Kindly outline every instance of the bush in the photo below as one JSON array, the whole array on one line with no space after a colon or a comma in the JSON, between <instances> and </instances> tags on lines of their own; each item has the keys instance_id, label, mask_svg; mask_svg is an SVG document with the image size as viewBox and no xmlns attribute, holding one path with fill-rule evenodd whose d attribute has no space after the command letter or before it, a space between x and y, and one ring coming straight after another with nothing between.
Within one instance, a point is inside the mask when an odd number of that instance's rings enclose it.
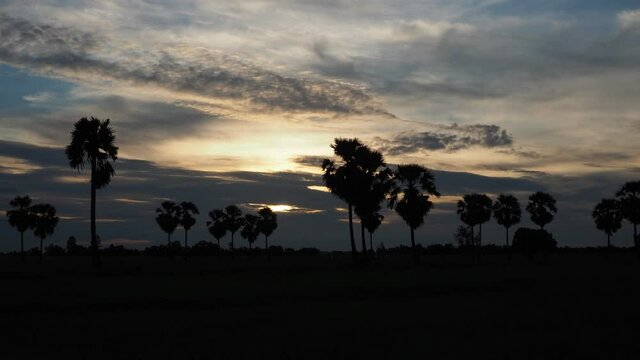
<instances>
[{"instance_id":1,"label":"bush","mask_svg":"<svg viewBox=\"0 0 640 360\"><path fill-rule=\"evenodd\" d=\"M513 244L513 248L517 251L521 252L531 258L538 252L550 252L557 248L557 243L550 232L540 229L520 228L514 233Z\"/></svg>"}]
</instances>

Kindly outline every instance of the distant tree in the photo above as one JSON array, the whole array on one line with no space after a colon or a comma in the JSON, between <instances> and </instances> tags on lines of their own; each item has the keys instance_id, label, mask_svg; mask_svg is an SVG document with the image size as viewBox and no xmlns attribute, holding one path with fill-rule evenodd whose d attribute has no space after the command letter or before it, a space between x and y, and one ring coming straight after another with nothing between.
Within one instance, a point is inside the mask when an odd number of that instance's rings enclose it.
<instances>
[{"instance_id":1,"label":"distant tree","mask_svg":"<svg viewBox=\"0 0 640 360\"><path fill-rule=\"evenodd\" d=\"M183 228L185 232L184 236L184 243L185 251L188 247L187 237L188 232L196 222L194 215L199 214L199 210L195 204L191 202L182 202L179 206L178 215L179 219L179 223Z\"/></svg>"},{"instance_id":2,"label":"distant tree","mask_svg":"<svg viewBox=\"0 0 640 360\"><path fill-rule=\"evenodd\" d=\"M616 194L617 197L620 202L623 218L633 225L633 243L637 250L640 250L640 245L637 230L637 225L640 224L640 181L626 182Z\"/></svg>"},{"instance_id":3,"label":"distant tree","mask_svg":"<svg viewBox=\"0 0 640 360\"><path fill-rule=\"evenodd\" d=\"M505 227L506 233L506 246L509 247L509 229L510 227L519 223L521 219L521 208L518 199L512 195L499 195L493 207L493 213L497 223Z\"/></svg>"},{"instance_id":4,"label":"distant tree","mask_svg":"<svg viewBox=\"0 0 640 360\"><path fill-rule=\"evenodd\" d=\"M210 234L217 240L218 248L221 249L220 240L226 235L227 231L227 227L226 213L222 210L216 209L209 212L208 214L211 220L207 221L206 224Z\"/></svg>"},{"instance_id":5,"label":"distant tree","mask_svg":"<svg viewBox=\"0 0 640 360\"><path fill-rule=\"evenodd\" d=\"M414 164L407 165L399 165L394 173L394 181L390 195L389 202L389 207L394 209L410 228L413 258L415 263L419 263L419 253L416 247L414 230L423 225L426 216L433 207L433 203L429 200L430 196L440 196L436 189L433 174L426 168L422 166Z\"/></svg>"},{"instance_id":6,"label":"distant tree","mask_svg":"<svg viewBox=\"0 0 640 360\"><path fill-rule=\"evenodd\" d=\"M244 225L245 221L241 209L234 205L230 205L225 208L225 227L231 234L231 240L230 247L232 258L234 254L234 234Z\"/></svg>"},{"instance_id":7,"label":"distant tree","mask_svg":"<svg viewBox=\"0 0 640 360\"><path fill-rule=\"evenodd\" d=\"M491 199L487 195L483 194L472 193L464 195L462 200L458 201L457 206L457 212L463 222L471 227L471 231L474 241L480 250L482 246L482 224L490 220L493 208L493 204ZM477 241L474 232L474 226L479 225L479 232Z\"/></svg>"},{"instance_id":8,"label":"distant tree","mask_svg":"<svg viewBox=\"0 0 640 360\"><path fill-rule=\"evenodd\" d=\"M171 247L171 235L177 227L180 221L179 213L181 208L172 201L163 201L160 207L156 209L156 222L160 227L168 236L168 249L172 248Z\"/></svg>"},{"instance_id":9,"label":"distant tree","mask_svg":"<svg viewBox=\"0 0 640 360\"><path fill-rule=\"evenodd\" d=\"M529 202L527 205L526 209L530 214L530 218L532 222L539 226L541 230L544 230L544 226L552 221L557 212L556 201L551 195L543 192L536 192L529 197Z\"/></svg>"},{"instance_id":10,"label":"distant tree","mask_svg":"<svg viewBox=\"0 0 640 360\"><path fill-rule=\"evenodd\" d=\"M468 247L473 246L473 241L474 241L470 226L459 225L454 235L454 237L459 247Z\"/></svg>"},{"instance_id":11,"label":"distant tree","mask_svg":"<svg viewBox=\"0 0 640 360\"><path fill-rule=\"evenodd\" d=\"M370 241L369 247L372 252L374 252L373 243L373 233L377 230L384 220L384 216L376 212L372 213L365 215L362 221L365 228L369 234L369 243Z\"/></svg>"},{"instance_id":12,"label":"distant tree","mask_svg":"<svg viewBox=\"0 0 640 360\"><path fill-rule=\"evenodd\" d=\"M271 208L265 207L258 211L258 218L257 228L259 232L265 236L265 250L269 255L268 237L278 228L277 214L273 212Z\"/></svg>"},{"instance_id":13,"label":"distant tree","mask_svg":"<svg viewBox=\"0 0 640 360\"><path fill-rule=\"evenodd\" d=\"M115 144L116 137L108 119L103 121L92 117L91 119L83 118L76 122L71 133L71 141L65 151L71 167L80 171L86 166L90 167L91 201L91 245L93 256L93 264L96 269L101 266L98 245L96 239L96 190L106 186L111 182L111 177L115 175L115 171L109 160L117 161L118 148Z\"/></svg>"},{"instance_id":14,"label":"distant tree","mask_svg":"<svg viewBox=\"0 0 640 360\"><path fill-rule=\"evenodd\" d=\"M607 236L607 249L611 246L610 242L611 236L621 228L623 217L620 202L615 199L602 199L595 207L592 213L592 216L598 229L604 232Z\"/></svg>"},{"instance_id":15,"label":"distant tree","mask_svg":"<svg viewBox=\"0 0 640 360\"><path fill-rule=\"evenodd\" d=\"M16 228L20 234L20 252L22 261L24 261L24 234L31 226L33 222L33 216L30 208L32 201L30 197L27 195L25 196L18 196L9 202L9 205L13 208L6 213L10 226Z\"/></svg>"},{"instance_id":16,"label":"distant tree","mask_svg":"<svg viewBox=\"0 0 640 360\"><path fill-rule=\"evenodd\" d=\"M43 249L43 242L48 235L52 235L60 219L56 215L56 210L51 204L34 204L30 209L33 219L31 226L34 231L34 235L40 238L40 261L42 261Z\"/></svg>"},{"instance_id":17,"label":"distant tree","mask_svg":"<svg viewBox=\"0 0 640 360\"><path fill-rule=\"evenodd\" d=\"M526 255L531 259L532 259L535 254L539 252L550 252L557 247L557 243L550 233L542 229L519 228L514 234L513 243L513 248L516 250L521 252Z\"/></svg>"},{"instance_id":18,"label":"distant tree","mask_svg":"<svg viewBox=\"0 0 640 360\"><path fill-rule=\"evenodd\" d=\"M362 174L358 162L358 153L362 148L369 149L356 138L351 139L337 138L331 146L338 160L324 159L322 166L323 173L322 178L326 186L331 192L335 196L346 202L348 206L348 220L350 236L351 253L355 262L357 254L353 229L353 208L356 204L358 197L359 178Z\"/></svg>"},{"instance_id":19,"label":"distant tree","mask_svg":"<svg viewBox=\"0 0 640 360\"><path fill-rule=\"evenodd\" d=\"M251 214L246 214L244 218L244 222L243 227L241 231L241 236L248 240L250 250L252 249L252 245L257 239L260 233L260 228L259 230L258 223L259 219L258 216Z\"/></svg>"}]
</instances>

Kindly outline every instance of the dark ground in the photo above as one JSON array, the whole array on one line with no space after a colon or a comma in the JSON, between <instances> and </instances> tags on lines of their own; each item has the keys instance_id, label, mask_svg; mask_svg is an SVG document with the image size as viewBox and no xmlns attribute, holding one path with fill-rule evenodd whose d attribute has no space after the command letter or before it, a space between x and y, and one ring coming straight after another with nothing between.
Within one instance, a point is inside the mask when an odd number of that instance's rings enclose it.
<instances>
[{"instance_id":1,"label":"dark ground","mask_svg":"<svg viewBox=\"0 0 640 360\"><path fill-rule=\"evenodd\" d=\"M104 257L104 274L96 277L90 270L88 257L48 257L41 268L33 257L23 266L16 257L0 256L0 321L3 359L306 359L640 359L640 264L632 253L614 254L608 261L598 254L562 254L532 263L516 256L510 263L504 255L484 256L479 264L466 255L426 256L421 267L411 267L409 257L397 256L380 260L366 266L350 266L348 257L332 259L329 255L274 257L269 263L262 257L231 259L211 257L183 259L132 257Z\"/></svg>"}]
</instances>

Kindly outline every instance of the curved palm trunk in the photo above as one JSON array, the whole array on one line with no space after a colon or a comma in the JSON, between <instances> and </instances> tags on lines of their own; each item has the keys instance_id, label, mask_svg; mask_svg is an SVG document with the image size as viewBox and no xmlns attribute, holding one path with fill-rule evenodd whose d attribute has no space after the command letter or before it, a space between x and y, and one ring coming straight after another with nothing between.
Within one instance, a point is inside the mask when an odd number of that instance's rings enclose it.
<instances>
[{"instance_id":1,"label":"curved palm trunk","mask_svg":"<svg viewBox=\"0 0 640 360\"><path fill-rule=\"evenodd\" d=\"M91 244L93 260L92 263L94 269L99 270L101 266L97 241L96 228L96 184L95 186L96 178L95 180L96 172L96 159L92 157L91 162L91 212L90 216L91 226Z\"/></svg>"},{"instance_id":2,"label":"curved palm trunk","mask_svg":"<svg viewBox=\"0 0 640 360\"><path fill-rule=\"evenodd\" d=\"M366 260L368 256L367 257L367 252L365 236L365 231L364 226L361 219L360 223L361 227L361 235L362 251L364 259Z\"/></svg>"},{"instance_id":3,"label":"curved palm trunk","mask_svg":"<svg viewBox=\"0 0 640 360\"><path fill-rule=\"evenodd\" d=\"M420 257L418 251L417 247L416 249L415 241L414 228L410 227L411 233L411 238L412 250L414 262L416 265L420 263Z\"/></svg>"},{"instance_id":4,"label":"curved palm trunk","mask_svg":"<svg viewBox=\"0 0 640 360\"><path fill-rule=\"evenodd\" d=\"M349 226L350 234L350 241L352 257L355 262L357 255L357 251L356 249L354 236L353 229L353 211L352 204L348 203Z\"/></svg>"},{"instance_id":5,"label":"curved palm trunk","mask_svg":"<svg viewBox=\"0 0 640 360\"><path fill-rule=\"evenodd\" d=\"M509 247L509 227L505 227L506 231L506 245L508 249Z\"/></svg>"}]
</instances>

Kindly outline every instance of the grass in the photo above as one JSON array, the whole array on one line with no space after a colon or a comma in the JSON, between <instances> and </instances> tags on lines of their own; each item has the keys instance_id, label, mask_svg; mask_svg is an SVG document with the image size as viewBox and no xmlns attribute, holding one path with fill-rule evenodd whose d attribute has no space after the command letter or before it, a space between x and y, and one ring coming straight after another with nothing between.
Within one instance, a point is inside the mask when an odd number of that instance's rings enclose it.
<instances>
[{"instance_id":1,"label":"grass","mask_svg":"<svg viewBox=\"0 0 640 360\"><path fill-rule=\"evenodd\" d=\"M182 259L139 257L104 257L104 274L93 276L86 257L49 257L41 267L33 257L24 265L16 257L0 257L0 318L6 359L30 358L143 359L419 359L628 359L639 352L640 264L632 253L613 254L607 261L599 254L563 254L532 262L516 257L511 262L503 255L484 256L479 264L464 255L428 256L421 267L411 266L409 257L397 256L377 260L367 266L350 266L349 257L311 256L274 257L269 263L262 257L231 259L213 257Z\"/></svg>"}]
</instances>

